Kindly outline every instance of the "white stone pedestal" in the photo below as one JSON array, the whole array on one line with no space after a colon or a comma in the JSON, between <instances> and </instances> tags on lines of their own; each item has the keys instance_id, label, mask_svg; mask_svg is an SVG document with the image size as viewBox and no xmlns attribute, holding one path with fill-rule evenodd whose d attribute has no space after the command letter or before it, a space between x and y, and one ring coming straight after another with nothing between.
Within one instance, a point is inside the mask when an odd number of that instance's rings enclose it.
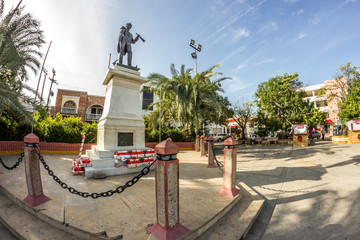
<instances>
[{"instance_id":1,"label":"white stone pedestal","mask_svg":"<svg viewBox=\"0 0 360 240\"><path fill-rule=\"evenodd\" d=\"M103 82L106 87L105 103L102 116L99 121L98 125L97 140L97 145L87 152L87 156L92 160L92 167L85 168L85 175L87 178L96 177L102 177L114 175L118 175L129 172L135 172L139 169L128 169L125 167L115 168L113 154L119 150L141 150L145 149L145 128L141 114L140 91L140 87L146 80L139 72L125 67L115 66L114 69L109 69Z\"/></svg>"}]
</instances>

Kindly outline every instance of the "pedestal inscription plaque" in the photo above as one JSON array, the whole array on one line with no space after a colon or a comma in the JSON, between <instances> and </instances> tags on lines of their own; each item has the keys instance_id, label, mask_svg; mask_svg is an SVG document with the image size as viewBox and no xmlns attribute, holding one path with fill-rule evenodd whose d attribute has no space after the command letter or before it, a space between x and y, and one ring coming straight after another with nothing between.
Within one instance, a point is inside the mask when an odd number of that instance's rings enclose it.
<instances>
[{"instance_id":1,"label":"pedestal inscription plaque","mask_svg":"<svg viewBox=\"0 0 360 240\"><path fill-rule=\"evenodd\" d=\"M118 133L118 146L133 146L133 133Z\"/></svg>"}]
</instances>

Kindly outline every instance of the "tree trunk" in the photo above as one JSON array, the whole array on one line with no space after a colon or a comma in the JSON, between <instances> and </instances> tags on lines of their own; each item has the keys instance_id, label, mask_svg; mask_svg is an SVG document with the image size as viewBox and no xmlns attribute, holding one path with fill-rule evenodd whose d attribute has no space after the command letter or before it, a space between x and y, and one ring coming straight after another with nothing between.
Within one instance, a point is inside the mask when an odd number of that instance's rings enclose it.
<instances>
[{"instance_id":1,"label":"tree trunk","mask_svg":"<svg viewBox=\"0 0 360 240\"><path fill-rule=\"evenodd\" d=\"M242 127L242 139L245 139L245 128Z\"/></svg>"}]
</instances>

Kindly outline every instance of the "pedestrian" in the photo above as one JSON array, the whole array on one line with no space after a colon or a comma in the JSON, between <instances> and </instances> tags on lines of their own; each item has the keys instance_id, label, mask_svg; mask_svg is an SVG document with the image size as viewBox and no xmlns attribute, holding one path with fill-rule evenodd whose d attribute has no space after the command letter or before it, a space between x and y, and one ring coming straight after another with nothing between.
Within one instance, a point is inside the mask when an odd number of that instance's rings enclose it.
<instances>
[{"instance_id":1,"label":"pedestrian","mask_svg":"<svg viewBox=\"0 0 360 240\"><path fill-rule=\"evenodd\" d=\"M324 141L325 133L325 129L323 127L321 131L322 137L323 142Z\"/></svg>"},{"instance_id":2,"label":"pedestrian","mask_svg":"<svg viewBox=\"0 0 360 240\"><path fill-rule=\"evenodd\" d=\"M255 135L252 135L251 138L250 142L252 146L253 145L255 144Z\"/></svg>"}]
</instances>

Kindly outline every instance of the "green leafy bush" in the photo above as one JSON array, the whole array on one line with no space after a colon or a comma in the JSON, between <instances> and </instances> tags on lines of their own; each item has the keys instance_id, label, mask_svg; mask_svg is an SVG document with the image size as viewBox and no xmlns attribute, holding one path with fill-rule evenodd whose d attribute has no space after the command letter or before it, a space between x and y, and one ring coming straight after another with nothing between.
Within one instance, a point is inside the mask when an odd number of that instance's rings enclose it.
<instances>
[{"instance_id":1,"label":"green leafy bush","mask_svg":"<svg viewBox=\"0 0 360 240\"><path fill-rule=\"evenodd\" d=\"M45 114L41 111L35 113L34 134L38 136L41 142L51 142L74 143L78 143L82 142L81 133L84 132L86 137L85 143L96 143L97 127L97 122L87 123L81 122L81 118L72 116L68 117L64 117L58 113L54 118ZM0 134L0 140L5 141L22 141L24 137L31 132L31 124L19 124L13 120L9 120L4 117L0 117L0 130L2 134Z\"/></svg>"},{"instance_id":2,"label":"green leafy bush","mask_svg":"<svg viewBox=\"0 0 360 240\"><path fill-rule=\"evenodd\" d=\"M161 139L162 141L168 138L170 138L175 142L186 142L188 138L187 136L187 132L184 129L180 128L162 128L161 135ZM159 131L157 128L156 130L152 129L146 128L145 133L145 142L158 142L159 140Z\"/></svg>"}]
</instances>

